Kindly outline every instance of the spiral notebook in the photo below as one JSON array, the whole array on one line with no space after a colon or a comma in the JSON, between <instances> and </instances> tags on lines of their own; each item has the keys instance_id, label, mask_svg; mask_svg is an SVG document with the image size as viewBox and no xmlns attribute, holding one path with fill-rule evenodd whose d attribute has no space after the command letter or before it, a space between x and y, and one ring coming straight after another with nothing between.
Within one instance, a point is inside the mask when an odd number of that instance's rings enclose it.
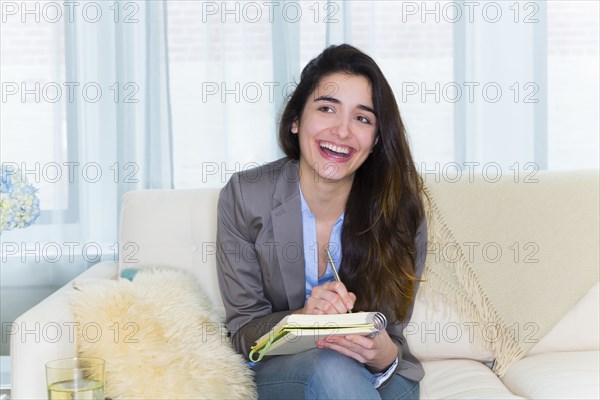
<instances>
[{"instance_id":1,"label":"spiral notebook","mask_svg":"<svg viewBox=\"0 0 600 400\"><path fill-rule=\"evenodd\" d=\"M285 317L267 333L259 338L251 349L249 359L254 362L260 361L266 355L270 356L275 355L293 354L308 350L316 347L316 340L330 336L337 336L353 334L368 336L375 335L386 328L387 320L381 312L355 312L357 313L318 315L292 314Z\"/></svg>"}]
</instances>

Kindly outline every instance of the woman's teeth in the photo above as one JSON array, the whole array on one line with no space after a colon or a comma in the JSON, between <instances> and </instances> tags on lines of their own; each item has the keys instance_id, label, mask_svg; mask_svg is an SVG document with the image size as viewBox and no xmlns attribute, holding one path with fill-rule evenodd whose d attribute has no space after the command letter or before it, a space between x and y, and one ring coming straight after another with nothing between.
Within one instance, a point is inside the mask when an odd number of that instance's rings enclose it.
<instances>
[{"instance_id":1,"label":"woman's teeth","mask_svg":"<svg viewBox=\"0 0 600 400\"><path fill-rule=\"evenodd\" d=\"M320 142L320 147L324 148L339 154L348 155L350 152L349 148L335 145L330 143L324 142Z\"/></svg>"}]
</instances>

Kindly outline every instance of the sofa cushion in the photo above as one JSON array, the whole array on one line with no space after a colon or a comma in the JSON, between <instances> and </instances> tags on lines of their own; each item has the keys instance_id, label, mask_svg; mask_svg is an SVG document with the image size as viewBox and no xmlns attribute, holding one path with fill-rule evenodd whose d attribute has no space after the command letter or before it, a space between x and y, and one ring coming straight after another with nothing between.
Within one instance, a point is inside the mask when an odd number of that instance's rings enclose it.
<instances>
[{"instance_id":1,"label":"sofa cushion","mask_svg":"<svg viewBox=\"0 0 600 400\"><path fill-rule=\"evenodd\" d=\"M528 354L529 356L542 353L564 351L581 351L600 350L599 344L600 338L600 284L597 283L553 328L550 332L546 335L532 348Z\"/></svg>"},{"instance_id":2,"label":"sofa cushion","mask_svg":"<svg viewBox=\"0 0 600 400\"><path fill-rule=\"evenodd\" d=\"M533 399L600 399L599 389L600 385L599 375L600 371L600 353L596 351L587 351L585 352L560 352L539 354L526 357L514 363L509 369L502 380L509 390L516 394Z\"/></svg>"},{"instance_id":3,"label":"sofa cushion","mask_svg":"<svg viewBox=\"0 0 600 400\"><path fill-rule=\"evenodd\" d=\"M423 362L425 376L420 385L421 392L420 399L523 399L511 393L494 373L485 365L479 362L470 360L442 360L440 361L429 361Z\"/></svg>"},{"instance_id":4,"label":"sofa cushion","mask_svg":"<svg viewBox=\"0 0 600 400\"><path fill-rule=\"evenodd\" d=\"M481 345L479 341L475 340L476 330L473 323L463 322L454 309L446 304L433 302L420 294L417 295L411 320L407 325L404 331L404 335L413 354L420 360L467 359L478 361L488 362L494 359L492 352Z\"/></svg>"}]
</instances>

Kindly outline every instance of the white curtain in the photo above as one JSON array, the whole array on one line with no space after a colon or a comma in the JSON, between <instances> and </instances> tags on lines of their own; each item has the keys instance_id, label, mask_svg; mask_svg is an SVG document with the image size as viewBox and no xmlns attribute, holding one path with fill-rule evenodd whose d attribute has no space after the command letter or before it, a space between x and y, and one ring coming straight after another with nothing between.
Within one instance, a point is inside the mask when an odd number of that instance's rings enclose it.
<instances>
[{"instance_id":1,"label":"white curtain","mask_svg":"<svg viewBox=\"0 0 600 400\"><path fill-rule=\"evenodd\" d=\"M101 6L102 14L113 17L101 19L97 24L84 23L68 25L66 33L67 78L79 82L97 82L100 88L109 88L97 102L85 102L74 104L67 114L72 120L68 127L67 137L77 140L77 158L82 164L97 162L100 166L103 174L110 175L110 179L102 179L97 183L90 178L80 181L80 198L79 205L80 237L94 237L98 240L113 242L116 238L120 200L124 192L135 189L172 187L171 131L165 8L164 1L138 2L123 1L119 3L92 2L96 7ZM123 22L115 23L115 7L122 7L119 17Z\"/></svg>"},{"instance_id":2,"label":"white curtain","mask_svg":"<svg viewBox=\"0 0 600 400\"><path fill-rule=\"evenodd\" d=\"M302 67L328 45L346 42L361 48L378 62L395 92L419 169L431 179L453 179L458 168L464 173L496 174L520 174L550 168L598 168L598 76L591 71L598 66L598 2L540 1L518 2L470 2L348 1L340 0L307 2L205 2L169 1L174 141L175 187L222 186L234 171L252 167L281 156L276 144L276 123L286 95L298 79ZM585 95L575 104L565 101L564 94L574 95L574 86ZM553 102L569 112L550 112ZM568 141L568 135L576 135L577 141ZM571 133L565 129L566 124L574 127ZM566 13L568 20L559 18Z\"/></svg>"},{"instance_id":3,"label":"white curtain","mask_svg":"<svg viewBox=\"0 0 600 400\"><path fill-rule=\"evenodd\" d=\"M396 92L401 111L411 135L411 140L420 160L450 161L454 159L452 131L453 104L424 104L418 95L403 96L403 87L410 83L412 87L423 81L452 81L453 66L452 49L452 26L437 24L431 32L419 19L398 24L399 2L380 1L258 2L203 2L169 1L169 32L173 114L175 188L222 186L235 171L251 168L281 156L277 143L277 122L285 100L298 82L301 68L328 45L347 42L361 48L376 59Z\"/></svg>"},{"instance_id":4,"label":"white curtain","mask_svg":"<svg viewBox=\"0 0 600 400\"><path fill-rule=\"evenodd\" d=\"M73 18L69 20L67 7L55 2L38 2L38 21L29 14L29 23L23 24L18 15L3 25L3 44L6 34L17 40L22 30L31 37L40 36L41 48L35 48L36 42L22 44L21 53L3 54L2 79L33 92L21 102L20 92L3 102L2 162L18 166L29 182L39 189L41 216L32 227L2 232L2 322L10 321L95 262L117 258L118 227L121 197L127 190L173 187L171 116L169 90L166 5L164 1L127 1L105 2L83 1L70 4ZM52 22L55 7L62 7L62 19ZM4 121L4 105L11 111ZM7 343L3 343L2 354L7 354ZM27 10L36 12L32 2ZM35 87L41 88L36 99Z\"/></svg>"},{"instance_id":5,"label":"white curtain","mask_svg":"<svg viewBox=\"0 0 600 400\"><path fill-rule=\"evenodd\" d=\"M457 25L455 31L455 82L463 84L463 94L455 109L455 161L484 167L496 164L492 169L508 173L513 169L534 163L537 169L547 169L547 86L546 3L541 1L524 4L487 1L480 4L481 15L476 18L475 9L472 22L464 17Z\"/></svg>"}]
</instances>

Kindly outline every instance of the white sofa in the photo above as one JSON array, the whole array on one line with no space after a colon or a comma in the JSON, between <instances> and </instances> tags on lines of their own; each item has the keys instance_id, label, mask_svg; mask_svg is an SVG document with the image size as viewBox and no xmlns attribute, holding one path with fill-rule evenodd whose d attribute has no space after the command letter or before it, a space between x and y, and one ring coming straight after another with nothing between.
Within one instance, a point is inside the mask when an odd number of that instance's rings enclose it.
<instances>
[{"instance_id":1,"label":"white sofa","mask_svg":"<svg viewBox=\"0 0 600 400\"><path fill-rule=\"evenodd\" d=\"M457 341L455 333L449 340L445 327L456 327L461 319L456 310L419 294L416 303L410 331L406 335L414 354L422 360L426 374L421 386L421 398L426 399L502 399L599 398L599 285L592 283L590 288L556 325L520 360L511 365L501 379L489 369L494 357L464 333ZM222 307L216 281L215 258L216 206L219 190L214 189L164 191L156 190L130 192L124 196L120 232L121 253L119 263L103 262L92 267L76 279L115 279L120 268L143 266L169 266L192 271L215 305ZM77 355L71 316L66 294L73 287L70 283L15 320L17 330L11 336L12 382L12 399L46 399L44 365L47 361ZM548 225L535 227L540 230L555 229L551 222L557 209L593 219L592 228L579 234L598 238L598 171L579 172L564 173L537 173L538 185L545 185L547 181L577 195L583 192L588 193L597 206L584 209L564 209L561 204L548 207L541 203L538 211L547 217ZM424 177L435 201L444 202L445 193L461 193L466 186L476 184L482 178L448 182L444 177ZM590 269L598 269L598 248L597 243L586 251ZM490 186L480 185L465 192L477 199L477 190L490 190ZM485 204L491 211L502 206L502 193L498 193L498 204ZM578 219L573 217L573 229L578 230ZM558 200L547 198L548 204Z\"/></svg>"}]
</instances>

